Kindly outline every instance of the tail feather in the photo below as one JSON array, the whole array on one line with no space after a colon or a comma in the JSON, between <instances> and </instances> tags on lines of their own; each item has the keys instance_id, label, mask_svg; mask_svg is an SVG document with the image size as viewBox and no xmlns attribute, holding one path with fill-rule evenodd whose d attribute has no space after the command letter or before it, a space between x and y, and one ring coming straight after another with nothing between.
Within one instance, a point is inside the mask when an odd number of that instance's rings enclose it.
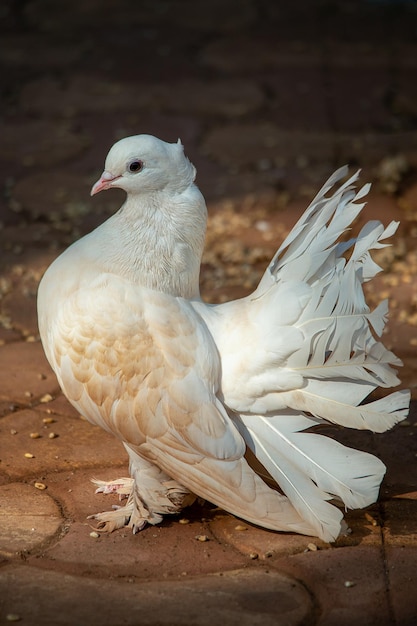
<instances>
[{"instance_id":1,"label":"tail feather","mask_svg":"<svg viewBox=\"0 0 417 626\"><path fill-rule=\"evenodd\" d=\"M317 417L323 418L329 422L343 426L360 430L370 430L377 433L385 432L390 429L396 424L406 418L411 394L406 390L398 391L376 401L354 406L350 403L321 396L309 390L309 385L304 389L286 393L284 400L289 407L295 410L306 411Z\"/></svg>"},{"instance_id":2,"label":"tail feather","mask_svg":"<svg viewBox=\"0 0 417 626\"><path fill-rule=\"evenodd\" d=\"M325 541L334 541L340 533L343 515L338 509L327 502L332 497L317 486L300 466L281 452L278 446L271 445L266 436L261 433L258 427L249 428L244 418L245 428L240 428L241 432L250 448L265 468L274 479L287 496L302 518L309 522L317 535ZM279 462L276 461L279 454Z\"/></svg>"},{"instance_id":3,"label":"tail feather","mask_svg":"<svg viewBox=\"0 0 417 626\"><path fill-rule=\"evenodd\" d=\"M272 260L266 273L280 280L291 278L295 280L304 280L308 282L321 270L329 257L334 256L335 243L361 211L365 204L356 204L355 200L362 198L369 189L368 184L356 194L353 185L359 175L358 171L329 198L325 197L325 193L339 180L345 176L348 168L341 168L330 178L291 231L280 247Z\"/></svg>"},{"instance_id":4,"label":"tail feather","mask_svg":"<svg viewBox=\"0 0 417 626\"><path fill-rule=\"evenodd\" d=\"M313 525L318 536L328 541L336 538L340 532L340 525L342 517L340 510L328 502L332 498L338 498L349 508L362 508L376 501L380 484L385 473L385 466L379 459L367 453L348 448L327 437L313 433L294 432L293 425L298 423L293 415L278 415L271 417L248 415L240 415L239 429L247 444L271 475L275 479L301 516ZM307 418L306 425L312 425Z\"/></svg>"}]
</instances>

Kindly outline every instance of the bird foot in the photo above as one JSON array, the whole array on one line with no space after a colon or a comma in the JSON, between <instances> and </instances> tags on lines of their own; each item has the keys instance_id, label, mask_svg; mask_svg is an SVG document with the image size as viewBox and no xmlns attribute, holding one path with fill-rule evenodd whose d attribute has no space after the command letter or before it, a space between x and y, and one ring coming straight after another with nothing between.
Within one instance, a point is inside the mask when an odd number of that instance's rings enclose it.
<instances>
[{"instance_id":1,"label":"bird foot","mask_svg":"<svg viewBox=\"0 0 417 626\"><path fill-rule=\"evenodd\" d=\"M96 530L105 533L110 533L118 529L125 527L132 529L133 534L136 534L142 530L148 523L155 524L162 521L162 516L154 515L148 519L143 518L135 508L132 501L125 506L116 508L111 511L108 511L91 515L86 519L92 519L97 520Z\"/></svg>"},{"instance_id":2,"label":"bird foot","mask_svg":"<svg viewBox=\"0 0 417 626\"><path fill-rule=\"evenodd\" d=\"M96 530L100 532L106 532L110 533L129 524L130 519L133 511L133 501L125 506L112 509L114 510L99 513L88 516L87 519L97 520Z\"/></svg>"},{"instance_id":3,"label":"bird foot","mask_svg":"<svg viewBox=\"0 0 417 626\"><path fill-rule=\"evenodd\" d=\"M106 495L114 493L118 494L120 500L128 498L126 505L124 506L113 505L113 510L91 515L86 519L96 519L98 523L96 529L100 532L110 532L126 526L132 529L133 534L140 532L148 523L153 525L162 522L163 516L159 514L151 511L142 502L135 490L134 481L132 478L122 478L108 482L94 479L92 482L98 486L95 493L102 493Z\"/></svg>"}]
</instances>

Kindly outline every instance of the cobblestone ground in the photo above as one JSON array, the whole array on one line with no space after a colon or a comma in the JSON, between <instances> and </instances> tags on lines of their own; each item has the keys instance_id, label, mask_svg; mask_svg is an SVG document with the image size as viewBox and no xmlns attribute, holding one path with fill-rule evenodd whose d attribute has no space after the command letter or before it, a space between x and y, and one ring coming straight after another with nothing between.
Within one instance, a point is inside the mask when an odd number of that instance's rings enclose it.
<instances>
[{"instance_id":1,"label":"cobblestone ground","mask_svg":"<svg viewBox=\"0 0 417 626\"><path fill-rule=\"evenodd\" d=\"M183 0L101 1L5 0L0 7L0 164L1 178L0 217L0 624L19 620L26 625L202 625L216 623L227 625L411 625L417 623L416 574L417 542L416 404L406 422L385 435L351 432L335 433L340 440L378 455L389 466L379 502L367 510L346 514L352 533L331 546L311 538L260 530L206 504L193 506L182 519L170 519L135 536L123 531L96 536L86 516L110 506L111 496L94 495L91 478L115 478L127 472L126 455L109 435L83 421L63 398L39 344L35 306L37 284L46 267L64 247L98 224L119 207L123 196L116 191L90 199L89 190L103 168L104 157L115 140L129 134L149 133L171 142L180 137L198 170L198 182L209 204L210 220L202 272L203 297L216 302L242 295L252 289L280 241L332 170L346 162L363 169L363 179L374 183L363 219L401 220L393 245L377 257L385 271L368 290L373 305L383 297L391 298L391 317L385 341L405 362L400 376L416 398L417 296L417 7L414 1L275 2L264 0Z\"/></svg>"}]
</instances>

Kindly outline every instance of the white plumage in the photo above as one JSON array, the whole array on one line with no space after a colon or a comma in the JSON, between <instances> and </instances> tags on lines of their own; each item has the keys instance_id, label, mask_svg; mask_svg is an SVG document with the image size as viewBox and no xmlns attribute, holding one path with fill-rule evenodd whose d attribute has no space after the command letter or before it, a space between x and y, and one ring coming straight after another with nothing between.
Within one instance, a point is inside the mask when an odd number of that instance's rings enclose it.
<instances>
[{"instance_id":1,"label":"white plumage","mask_svg":"<svg viewBox=\"0 0 417 626\"><path fill-rule=\"evenodd\" d=\"M392 366L402 364L379 340L387 318L386 301L370 312L361 286L381 269L371 259L370 250L382 247L398 226L394 221L386 229L378 222L368 222L355 239L340 240L362 208L368 185L355 192L356 174L329 195L329 191L348 174L343 167L329 179L278 250L253 295L220 305L207 305L199 297L199 271L205 236L206 206L194 182L195 169L185 157L181 143L168 144L146 134L121 140L110 149L102 177L93 187L92 194L111 187L124 188L128 197L119 211L97 229L71 246L50 267L40 283L38 301L39 328L46 355L67 398L88 420L105 428L123 442L129 455L131 477L99 484L98 491L128 495L127 506L95 516L101 528L109 530L128 524L135 532L148 523L157 524L165 513L177 513L198 495L249 521L271 529L313 534L329 542L337 538L342 528L342 514L335 501L349 508L362 508L375 501L386 468L381 461L369 454L351 449L311 430L318 425L330 423L382 433L406 417L410 394L403 390L366 404L360 404L377 387L394 387L399 381Z\"/></svg>"}]
</instances>

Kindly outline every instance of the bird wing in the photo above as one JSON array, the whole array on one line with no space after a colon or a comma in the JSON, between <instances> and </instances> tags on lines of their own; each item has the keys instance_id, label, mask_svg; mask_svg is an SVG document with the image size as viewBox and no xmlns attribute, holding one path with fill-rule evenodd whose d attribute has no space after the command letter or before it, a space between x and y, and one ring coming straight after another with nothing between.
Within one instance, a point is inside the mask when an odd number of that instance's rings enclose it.
<instances>
[{"instance_id":1,"label":"bird wing","mask_svg":"<svg viewBox=\"0 0 417 626\"><path fill-rule=\"evenodd\" d=\"M111 431L130 444L139 445L148 437L157 437L170 430L174 431L200 453L218 458L239 458L244 452L243 440L231 423L216 395L219 377L220 365L216 348L206 327L186 300L133 285L121 278L111 274L102 274L87 288L79 288L67 299L66 306L59 311L54 323L54 359L59 378L65 393L85 417Z\"/></svg>"},{"instance_id":2,"label":"bird wing","mask_svg":"<svg viewBox=\"0 0 417 626\"><path fill-rule=\"evenodd\" d=\"M314 528L302 519L286 497L271 489L254 472L244 458L246 447L244 440L216 394L220 379L220 362L215 344L204 322L188 301L133 285L112 274L102 274L87 288L80 288L68 298L66 306L59 311L53 333L55 369L64 392L73 404L86 418L111 432L142 456L156 463L159 467L194 493L248 520L271 528L312 534ZM338 518L336 535L340 529L340 518Z\"/></svg>"}]
</instances>

